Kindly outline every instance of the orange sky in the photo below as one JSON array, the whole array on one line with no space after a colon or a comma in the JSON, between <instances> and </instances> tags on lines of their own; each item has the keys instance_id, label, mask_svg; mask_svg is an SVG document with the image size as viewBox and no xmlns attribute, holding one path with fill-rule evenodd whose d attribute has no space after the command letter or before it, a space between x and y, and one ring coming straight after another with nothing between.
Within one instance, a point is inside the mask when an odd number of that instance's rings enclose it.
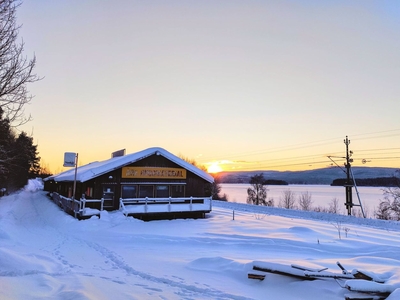
<instances>
[{"instance_id":1,"label":"orange sky","mask_svg":"<svg viewBox=\"0 0 400 300\"><path fill-rule=\"evenodd\" d=\"M396 62L400 61L400 3L392 1L268 1L243 2L231 1L84 1L38 0L24 2L18 10L18 22L23 25L19 33L25 44L25 53L29 58L35 53L37 60L36 73L44 79L28 87L34 98L26 110L34 119L22 128L33 135L44 164L53 172L62 171L63 152L79 152L79 164L108 159L113 151L126 148L127 154L155 146L162 147L175 154L187 157L207 166L214 164L227 171L264 169L289 170L320 168L331 165L328 155L345 156L343 140L347 134L351 141L355 165L400 167L400 125L399 121L400 69Z\"/></svg>"}]
</instances>

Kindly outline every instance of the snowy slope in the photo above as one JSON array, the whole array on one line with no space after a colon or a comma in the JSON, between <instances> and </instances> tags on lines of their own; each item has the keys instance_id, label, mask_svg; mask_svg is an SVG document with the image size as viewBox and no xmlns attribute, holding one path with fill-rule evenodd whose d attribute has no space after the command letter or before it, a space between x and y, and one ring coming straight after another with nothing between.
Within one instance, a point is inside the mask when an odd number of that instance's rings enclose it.
<instances>
[{"instance_id":1,"label":"snowy slope","mask_svg":"<svg viewBox=\"0 0 400 300\"><path fill-rule=\"evenodd\" d=\"M119 212L103 213L100 218L79 221L65 214L46 197L45 192L36 189L41 186L28 186L26 190L0 199L0 299L286 299L344 299L344 295L353 293L340 286L361 285L357 288L369 289L374 283L361 281L328 279L311 281L305 281L279 275L266 273L266 279L262 281L246 278L255 263L296 264L315 268L328 267L329 271L341 273L335 262L340 261L348 270L357 269L369 271L386 281L377 287L394 293L387 299L399 299L400 273L400 244L398 223L375 220L363 220L350 217L272 209L232 203L215 202L213 210L206 219L145 222L125 217ZM342 228L339 240L338 227Z\"/></svg>"}]
</instances>

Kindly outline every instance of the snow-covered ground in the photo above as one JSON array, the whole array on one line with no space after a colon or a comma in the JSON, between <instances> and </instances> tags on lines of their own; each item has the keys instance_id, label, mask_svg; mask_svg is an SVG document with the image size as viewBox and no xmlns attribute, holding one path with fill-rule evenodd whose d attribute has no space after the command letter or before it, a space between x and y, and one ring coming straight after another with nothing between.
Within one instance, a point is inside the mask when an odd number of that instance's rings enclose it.
<instances>
[{"instance_id":1,"label":"snow-covered ground","mask_svg":"<svg viewBox=\"0 0 400 300\"><path fill-rule=\"evenodd\" d=\"M214 202L212 212L204 219L186 219L143 222L117 212L103 212L101 216L79 221L61 211L54 203L49 200L36 181L31 181L24 191L0 198L0 299L227 299L322 299L326 300L341 299L353 293L342 287L346 285L367 289L378 284L378 290L393 292L387 299L400 299L400 262L399 222L359 219L341 215L332 215L253 206L235 203ZM316 268L329 267L328 271L340 274L341 270L335 265L338 260L349 270L357 269L371 272L385 281L384 285L358 280L340 280L328 279L309 281L268 273L263 281L248 278L248 273L258 273L252 270L254 264L294 264Z\"/></svg>"}]
</instances>

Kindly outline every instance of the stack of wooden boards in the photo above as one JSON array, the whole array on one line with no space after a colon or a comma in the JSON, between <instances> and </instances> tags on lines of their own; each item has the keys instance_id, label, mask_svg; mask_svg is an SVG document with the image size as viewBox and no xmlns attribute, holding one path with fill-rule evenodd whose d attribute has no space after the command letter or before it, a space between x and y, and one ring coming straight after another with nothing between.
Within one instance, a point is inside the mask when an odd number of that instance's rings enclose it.
<instances>
[{"instance_id":1,"label":"stack of wooden boards","mask_svg":"<svg viewBox=\"0 0 400 300\"><path fill-rule=\"evenodd\" d=\"M329 268L310 268L294 264L286 265L276 263L258 262L254 262L253 266L253 270L258 271L257 273L249 273L247 277L251 279L264 280L265 278L265 272L287 276L303 280L331 279L340 280L346 280L345 284L341 287L343 287L354 293L345 296L345 300L368 300L381 300L385 299L393 292L394 288L393 286L385 284L385 280L384 280L374 273L357 269L350 271L346 270L340 262L335 263L341 269L341 273L327 271Z\"/></svg>"}]
</instances>

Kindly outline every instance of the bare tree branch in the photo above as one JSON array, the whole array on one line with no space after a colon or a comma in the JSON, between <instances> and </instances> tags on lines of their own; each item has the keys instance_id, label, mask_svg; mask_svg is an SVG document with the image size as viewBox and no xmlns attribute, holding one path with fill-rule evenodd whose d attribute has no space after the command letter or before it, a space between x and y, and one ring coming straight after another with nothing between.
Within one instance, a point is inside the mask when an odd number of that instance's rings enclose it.
<instances>
[{"instance_id":1,"label":"bare tree branch","mask_svg":"<svg viewBox=\"0 0 400 300\"><path fill-rule=\"evenodd\" d=\"M16 23L16 9L22 3L17 0L0 0L0 106L4 113L4 117L8 119L13 127L17 127L31 120L31 116L25 116L24 111L24 106L30 102L32 98L27 88L27 84L35 82L41 79L33 72L36 65L36 57L29 59L23 55L24 49L24 41L17 42L20 27Z\"/></svg>"}]
</instances>

